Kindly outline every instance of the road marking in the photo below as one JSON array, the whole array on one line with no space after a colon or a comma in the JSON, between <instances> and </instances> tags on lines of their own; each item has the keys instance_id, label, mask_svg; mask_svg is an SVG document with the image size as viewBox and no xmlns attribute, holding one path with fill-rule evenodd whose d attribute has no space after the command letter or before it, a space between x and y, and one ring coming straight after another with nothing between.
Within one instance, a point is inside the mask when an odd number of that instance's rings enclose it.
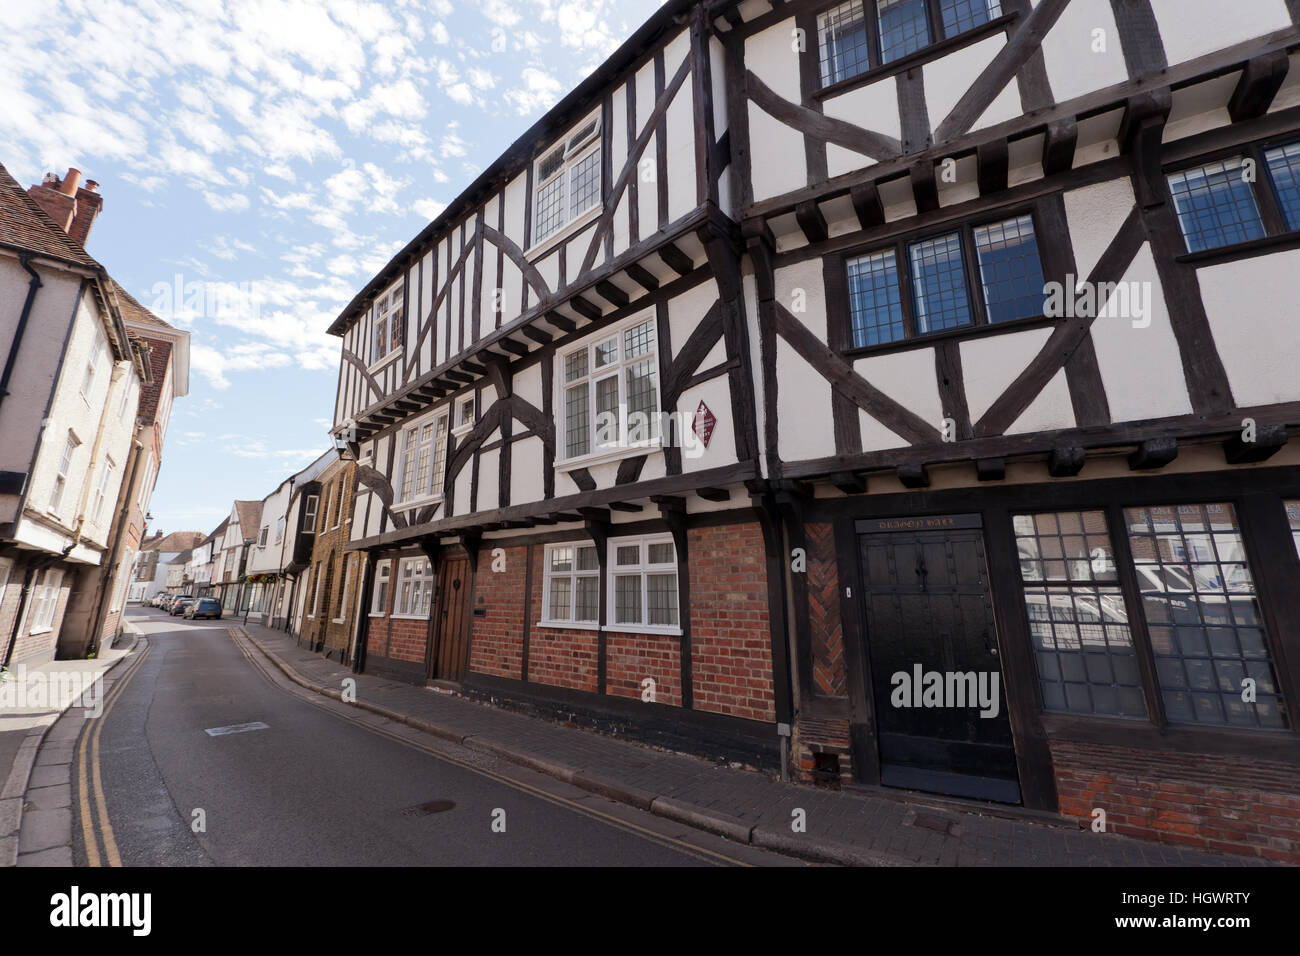
<instances>
[{"instance_id":1,"label":"road marking","mask_svg":"<svg viewBox=\"0 0 1300 956\"><path fill-rule=\"evenodd\" d=\"M295 684L277 668L274 673L265 668L275 666L267 659L264 666L260 658L265 654L259 650L256 658L251 651L251 639L240 638L232 628L228 630L237 648L263 677L275 687L340 719L429 755L435 758L562 808L587 816L661 846L714 865L728 864L749 867L754 864L670 837L596 809L458 759L413 740L374 726L328 706L333 700ZM287 688L279 684L274 677L278 674L292 686Z\"/></svg>"},{"instance_id":2,"label":"road marking","mask_svg":"<svg viewBox=\"0 0 1300 956\"><path fill-rule=\"evenodd\" d=\"M216 728L205 729L205 733L213 737L245 733L255 731L269 729L269 725L259 721Z\"/></svg>"},{"instance_id":3,"label":"road marking","mask_svg":"<svg viewBox=\"0 0 1300 956\"><path fill-rule=\"evenodd\" d=\"M99 737L103 726L113 706L122 695L127 684L152 649L147 640L142 639L145 648L128 666L106 695L104 711L92 725L88 719L79 744L78 797L88 864L93 867L103 866L92 818L92 809L99 822L99 834L104 846L104 859L109 867L121 867L121 860L107 812L107 804L104 794L99 759ZM87 762L89 762L89 786L87 779Z\"/></svg>"}]
</instances>

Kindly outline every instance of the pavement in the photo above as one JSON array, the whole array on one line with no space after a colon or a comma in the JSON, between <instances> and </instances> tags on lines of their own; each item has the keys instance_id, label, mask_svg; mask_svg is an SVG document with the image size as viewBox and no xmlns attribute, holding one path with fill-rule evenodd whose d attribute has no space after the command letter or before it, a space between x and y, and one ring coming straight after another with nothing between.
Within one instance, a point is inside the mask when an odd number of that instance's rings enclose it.
<instances>
[{"instance_id":1,"label":"pavement","mask_svg":"<svg viewBox=\"0 0 1300 956\"><path fill-rule=\"evenodd\" d=\"M137 631L128 623L114 647L102 648L97 659L53 661L34 666L16 665L11 669L15 679L0 683L0 796L0 867L23 865L72 866L72 852L68 833L71 821L71 793L67 783L73 748L88 714L93 714L106 689L106 676L134 650Z\"/></svg>"},{"instance_id":2,"label":"pavement","mask_svg":"<svg viewBox=\"0 0 1300 956\"><path fill-rule=\"evenodd\" d=\"M1221 866L1266 865L1262 860L1183 849L1108 833L1099 834L1059 817L971 807L940 798L863 790L832 791L778 780L768 775L524 715L450 693L355 673L297 644L290 635L251 623L229 629L252 642L288 679L303 687L476 752L492 755L611 799L734 841L821 863L872 866L958 865L993 866Z\"/></svg>"}]
</instances>

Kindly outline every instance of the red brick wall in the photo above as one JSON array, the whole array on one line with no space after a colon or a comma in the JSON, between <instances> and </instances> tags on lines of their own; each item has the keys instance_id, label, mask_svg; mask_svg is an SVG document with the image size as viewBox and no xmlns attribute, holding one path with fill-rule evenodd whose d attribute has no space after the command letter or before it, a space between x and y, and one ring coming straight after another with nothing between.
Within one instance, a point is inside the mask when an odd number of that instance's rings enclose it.
<instances>
[{"instance_id":1,"label":"red brick wall","mask_svg":"<svg viewBox=\"0 0 1300 956\"><path fill-rule=\"evenodd\" d=\"M26 625L16 641L10 662L11 667L21 662L36 664L54 659L59 634L71 594L72 586L77 577L78 569L74 566L62 566L64 570L58 601L52 621L50 630L35 634L30 633L32 625L32 616L35 609L35 589L29 599ZM21 577L14 583L14 593L20 593L22 588Z\"/></svg>"},{"instance_id":2,"label":"red brick wall","mask_svg":"<svg viewBox=\"0 0 1300 956\"><path fill-rule=\"evenodd\" d=\"M695 709L770 722L775 719L764 542L758 523L747 523L688 529L693 693Z\"/></svg>"},{"instance_id":3,"label":"red brick wall","mask_svg":"<svg viewBox=\"0 0 1300 956\"><path fill-rule=\"evenodd\" d=\"M485 616L471 616L471 645L469 671L517 680L522 678L523 630L527 599L526 589L528 551L526 547L503 548L504 554L503 570L493 571L494 564L501 567L492 554L500 546L485 541L480 549L474 596L474 608L484 610Z\"/></svg>"},{"instance_id":4,"label":"red brick wall","mask_svg":"<svg viewBox=\"0 0 1300 956\"><path fill-rule=\"evenodd\" d=\"M1187 754L1140 750L1062 741L1050 741L1062 814L1091 827L1094 807L1105 810L1108 831L1213 851L1265 857L1271 860L1300 863L1300 768L1243 756Z\"/></svg>"},{"instance_id":5,"label":"red brick wall","mask_svg":"<svg viewBox=\"0 0 1300 956\"><path fill-rule=\"evenodd\" d=\"M530 629L528 678L530 682L593 692L598 692L598 633L593 630L563 629L535 626L541 620L543 584L544 546L534 546L534 569L529 612L534 626Z\"/></svg>"},{"instance_id":6,"label":"red brick wall","mask_svg":"<svg viewBox=\"0 0 1300 956\"><path fill-rule=\"evenodd\" d=\"M675 636L617 633L607 633L606 654L606 693L612 696L625 697L640 700L642 696L642 681L647 678L654 679L655 703L680 707L682 703L681 682L681 638Z\"/></svg>"},{"instance_id":7,"label":"red brick wall","mask_svg":"<svg viewBox=\"0 0 1300 956\"><path fill-rule=\"evenodd\" d=\"M392 574L384 616L370 617L367 642L370 653L377 656L408 662L425 663L428 643L428 620L390 617L397 587L400 559L395 557L391 559Z\"/></svg>"},{"instance_id":8,"label":"red brick wall","mask_svg":"<svg viewBox=\"0 0 1300 956\"><path fill-rule=\"evenodd\" d=\"M854 778L851 752L850 723L848 719L817 717L800 715L794 726L791 750L794 774L800 781L833 784L837 781L818 778L814 772L818 767L818 757L822 757L822 770L831 764L826 761L826 757L834 757L833 764L838 770L838 783L843 786L852 783Z\"/></svg>"}]
</instances>

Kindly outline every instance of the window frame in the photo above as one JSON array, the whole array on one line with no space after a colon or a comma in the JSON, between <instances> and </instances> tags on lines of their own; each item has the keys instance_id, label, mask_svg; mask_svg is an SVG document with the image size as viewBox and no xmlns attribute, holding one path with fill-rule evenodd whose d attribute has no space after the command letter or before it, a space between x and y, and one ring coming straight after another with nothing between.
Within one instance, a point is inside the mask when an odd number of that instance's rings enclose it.
<instances>
[{"instance_id":1,"label":"window frame","mask_svg":"<svg viewBox=\"0 0 1300 956\"><path fill-rule=\"evenodd\" d=\"M608 172L605 168L604 146L607 133L601 108L597 107L567 129L563 136L556 137L534 156L530 167L529 178L531 188L529 197L530 229L528 256L554 244L603 210L605 181ZM578 166L594 153L598 156L596 202L577 214L571 211L572 189L572 176ZM564 214L558 224L545 234L541 234L538 198L543 188L561 179L564 184L562 199ZM560 168L543 181L540 176L540 167L558 151L563 150ZM576 146L570 145L576 134L594 121L595 130Z\"/></svg>"},{"instance_id":2,"label":"window frame","mask_svg":"<svg viewBox=\"0 0 1300 956\"><path fill-rule=\"evenodd\" d=\"M450 438L456 434L451 428L455 402L412 420L395 433L393 440L398 443L395 458L395 486L396 498L393 508L401 510L443 500L445 496L447 467L449 462ZM412 477L420 494L409 495L406 477L408 456L415 456ZM421 450L428 447L428 473L422 483L419 465ZM430 427L430 437L427 443L420 440L424 427ZM406 436L414 432L415 442L408 449ZM440 434L439 426L444 423L445 427Z\"/></svg>"},{"instance_id":3,"label":"window frame","mask_svg":"<svg viewBox=\"0 0 1300 956\"><path fill-rule=\"evenodd\" d=\"M860 0L867 33L868 66L859 72L828 82L822 82L823 73L821 16L844 4L847 0L834 0L815 9L809 14L812 25L810 44L816 54L814 80L818 88L811 93L815 97L828 96L894 73L901 72L918 63L936 58L956 48L1004 30L1020 15L1017 11L1006 9L1006 0L1000 0L1000 15L949 36L944 31L940 0L922 0L926 11L929 42L915 50L883 63L880 41L879 10L877 0Z\"/></svg>"},{"instance_id":4,"label":"window frame","mask_svg":"<svg viewBox=\"0 0 1300 956\"><path fill-rule=\"evenodd\" d=\"M609 538L606 543L606 611L603 631L619 633L640 633L679 636L683 633L681 623L684 610L681 599L681 562L672 533L664 532ZM649 563L649 546L666 543L673 547L673 560L671 564L677 598L677 621L676 625L649 624L648 576L666 573L670 565ZM641 583L641 621L635 623L617 621L617 577L638 573ZM639 561L636 566L619 566L616 559L618 547L634 544L640 548Z\"/></svg>"},{"instance_id":5,"label":"window frame","mask_svg":"<svg viewBox=\"0 0 1300 956\"><path fill-rule=\"evenodd\" d=\"M332 619L332 623L343 623L346 617L345 610L356 563L356 555L345 555L344 560L344 567L341 577L337 608L339 616Z\"/></svg>"},{"instance_id":6,"label":"window frame","mask_svg":"<svg viewBox=\"0 0 1300 956\"><path fill-rule=\"evenodd\" d=\"M73 430L69 429L66 434L63 449L59 455L54 484L46 510L57 517L61 513L72 469L72 463L76 455L76 451L82 443Z\"/></svg>"},{"instance_id":7,"label":"window frame","mask_svg":"<svg viewBox=\"0 0 1300 956\"><path fill-rule=\"evenodd\" d=\"M566 471L596 463L652 452L662 448L664 440L662 428L663 390L656 313L652 309L605 328L555 353L556 469ZM642 363L648 358L654 363L655 408L660 423L653 436L634 443L628 440L626 371L630 366ZM613 375L618 379L619 436L614 447L601 449L597 443L598 433L596 383ZM584 383L588 385L587 407L588 417L588 451L569 457L567 448L568 420L567 391ZM625 354L624 332L647 322L650 328L652 343L650 352L629 360ZM587 354L587 373L572 381L567 381L565 368L568 356L585 350ZM611 339L618 341L618 359L596 369L593 350Z\"/></svg>"},{"instance_id":8,"label":"window frame","mask_svg":"<svg viewBox=\"0 0 1300 956\"><path fill-rule=\"evenodd\" d=\"M369 336L368 367L371 371L386 364L401 354L404 348L405 314L405 276L402 277L377 296L370 309L371 324ZM385 333L385 352L378 353L381 322ZM394 337L394 327L398 334Z\"/></svg>"},{"instance_id":9,"label":"window frame","mask_svg":"<svg viewBox=\"0 0 1300 956\"><path fill-rule=\"evenodd\" d=\"M830 265L828 291L832 304L828 309L828 332L832 347L843 354L857 356L910 348L951 337L977 336L1059 322L1063 319L1042 314L990 323L975 235L977 229L1025 217L1031 218L1044 283L1061 282L1073 269L1067 238L1054 235L1046 225L1064 215L1062 194L1052 193L963 217L958 216L938 224L905 230L885 239L859 244L825 257ZM954 233L959 233L963 262L963 273L972 321L966 325L918 334L909 248L915 244ZM854 341L852 305L848 267L849 261L887 251L894 253L898 276L904 335L896 340L858 346Z\"/></svg>"},{"instance_id":10,"label":"window frame","mask_svg":"<svg viewBox=\"0 0 1300 956\"><path fill-rule=\"evenodd\" d=\"M376 562L371 606L369 612L369 617L382 617L386 616L393 579L392 559L384 559Z\"/></svg>"},{"instance_id":11,"label":"window frame","mask_svg":"<svg viewBox=\"0 0 1300 956\"><path fill-rule=\"evenodd\" d=\"M110 455L106 455L104 461L101 462L99 479L95 491L95 502L92 512L91 522L100 526L108 494L108 485L117 466Z\"/></svg>"},{"instance_id":12,"label":"window frame","mask_svg":"<svg viewBox=\"0 0 1300 956\"><path fill-rule=\"evenodd\" d=\"M1273 148L1300 145L1300 129L1293 130L1216 149L1161 164L1161 188L1169 199L1171 216L1179 238L1181 250L1175 261L1197 263L1232 259L1262 250L1273 251L1278 247L1300 246L1300 227L1293 229L1288 226L1276 182L1264 154ZM1168 184L1168 176L1234 158L1254 161L1256 173L1255 180L1249 184L1264 232L1262 237L1213 247L1193 252L1188 250L1187 238L1181 226Z\"/></svg>"},{"instance_id":13,"label":"window frame","mask_svg":"<svg viewBox=\"0 0 1300 956\"><path fill-rule=\"evenodd\" d=\"M397 560L396 572L393 576L393 608L390 618L395 619L427 621L433 613L433 598L435 577L431 562L426 555L405 556ZM418 568L416 572L407 576L407 570L412 567ZM410 584L409 595L404 587ZM408 596L414 602L413 607L408 601ZM420 613L421 606L425 608L424 613Z\"/></svg>"},{"instance_id":14,"label":"window frame","mask_svg":"<svg viewBox=\"0 0 1300 956\"><path fill-rule=\"evenodd\" d=\"M63 569L46 568L42 575L37 604L33 610L32 622L28 630L28 634L47 633L53 630L54 613L57 608L64 575Z\"/></svg>"},{"instance_id":15,"label":"window frame","mask_svg":"<svg viewBox=\"0 0 1300 956\"><path fill-rule=\"evenodd\" d=\"M602 626L600 602L600 582L601 573L599 545L591 539L547 543L544 547L543 559L542 596L541 616L537 626L581 630L600 630ZM577 601L573 599L577 592L577 579L594 577L597 581L597 610L595 620L579 620L575 618ZM570 617L566 619L556 619L551 612L551 582L558 577L570 580ZM574 548L574 567L569 571L553 572L552 567L552 552L562 548ZM597 565L595 570L577 570L577 552L578 548L591 548L596 551Z\"/></svg>"},{"instance_id":16,"label":"window frame","mask_svg":"<svg viewBox=\"0 0 1300 956\"><path fill-rule=\"evenodd\" d=\"M1033 672L1033 707L1049 732L1064 739L1081 739L1070 728L1112 727L1124 735L1151 730L1163 741L1178 738L1187 752L1200 752L1215 739L1241 740L1246 749L1232 752L1254 752L1300 734L1300 689L1292 686L1274 612L1278 600L1260 563L1267 557L1259 551L1255 518L1239 497L1204 487L1167 495L1156 491L1130 496L1073 495L1048 503L1006 509L1007 540L1015 547L1014 516L1078 511L1100 511L1104 514L1118 585L1123 598L1140 674L1144 701L1149 712L1146 718L1047 710L1033 655L1031 624L1018 568L1018 554L1014 552L1006 558L1017 567L1012 573L1018 588L1019 620ZM1125 515L1128 510L1158 507L1229 505L1234 510L1243 547L1243 560L1250 572L1261 617L1260 625L1281 699L1286 707L1288 726L1280 728L1252 727L1244 725L1170 721L1158 678L1156 660ZM1286 528L1285 511L1280 526Z\"/></svg>"},{"instance_id":17,"label":"window frame","mask_svg":"<svg viewBox=\"0 0 1300 956\"><path fill-rule=\"evenodd\" d=\"M315 534L318 517L320 494L307 494L303 506L302 533L307 534Z\"/></svg>"}]
</instances>

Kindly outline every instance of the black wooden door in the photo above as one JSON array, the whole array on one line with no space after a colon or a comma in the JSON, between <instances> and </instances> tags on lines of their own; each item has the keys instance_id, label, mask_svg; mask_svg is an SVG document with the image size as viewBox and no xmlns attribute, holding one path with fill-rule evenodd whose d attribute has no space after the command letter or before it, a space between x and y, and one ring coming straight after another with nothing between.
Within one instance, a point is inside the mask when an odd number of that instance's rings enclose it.
<instances>
[{"instance_id":1,"label":"black wooden door","mask_svg":"<svg viewBox=\"0 0 1300 956\"><path fill-rule=\"evenodd\" d=\"M1002 683L981 530L860 532L859 553L866 636L884 785L1011 803L1021 802L1014 749Z\"/></svg>"},{"instance_id":2,"label":"black wooden door","mask_svg":"<svg viewBox=\"0 0 1300 956\"><path fill-rule=\"evenodd\" d=\"M463 558L453 558L441 561L437 578L435 642L431 659L431 678L460 682L464 677L468 644L471 581L469 561Z\"/></svg>"}]
</instances>

